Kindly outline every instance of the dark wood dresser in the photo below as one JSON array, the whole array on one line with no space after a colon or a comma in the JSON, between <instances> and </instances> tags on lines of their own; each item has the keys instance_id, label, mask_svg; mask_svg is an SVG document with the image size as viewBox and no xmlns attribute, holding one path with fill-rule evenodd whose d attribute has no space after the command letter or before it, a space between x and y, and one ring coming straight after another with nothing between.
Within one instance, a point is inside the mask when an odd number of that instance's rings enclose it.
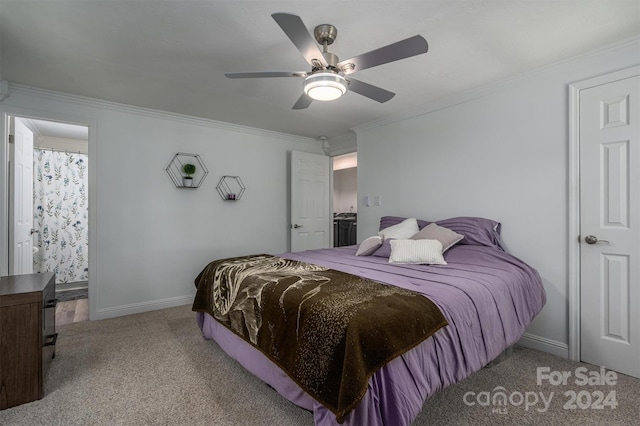
<instances>
[{"instance_id":1,"label":"dark wood dresser","mask_svg":"<svg viewBox=\"0 0 640 426\"><path fill-rule=\"evenodd\" d=\"M0 277L0 409L5 409L42 398L44 394L44 378L50 363L55 354L55 345L57 337L55 330L55 308L57 301L55 297L55 275L51 273Z\"/></svg>"}]
</instances>

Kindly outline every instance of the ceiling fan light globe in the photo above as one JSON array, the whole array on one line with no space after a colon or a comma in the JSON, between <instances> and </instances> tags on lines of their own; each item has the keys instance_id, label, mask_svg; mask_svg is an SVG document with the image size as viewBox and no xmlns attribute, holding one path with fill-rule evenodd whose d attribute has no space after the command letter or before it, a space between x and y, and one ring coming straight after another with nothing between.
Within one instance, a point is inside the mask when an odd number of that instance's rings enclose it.
<instances>
[{"instance_id":1,"label":"ceiling fan light globe","mask_svg":"<svg viewBox=\"0 0 640 426\"><path fill-rule=\"evenodd\" d=\"M345 78L337 73L329 72L323 72L310 75L305 80L303 85L304 93L315 100L324 101L329 101L337 99L344 95L347 90L347 82Z\"/></svg>"},{"instance_id":2,"label":"ceiling fan light globe","mask_svg":"<svg viewBox=\"0 0 640 426\"><path fill-rule=\"evenodd\" d=\"M339 98L344 94L341 90L335 87L329 86L317 86L308 90L307 95L313 99L319 101L331 101Z\"/></svg>"}]
</instances>

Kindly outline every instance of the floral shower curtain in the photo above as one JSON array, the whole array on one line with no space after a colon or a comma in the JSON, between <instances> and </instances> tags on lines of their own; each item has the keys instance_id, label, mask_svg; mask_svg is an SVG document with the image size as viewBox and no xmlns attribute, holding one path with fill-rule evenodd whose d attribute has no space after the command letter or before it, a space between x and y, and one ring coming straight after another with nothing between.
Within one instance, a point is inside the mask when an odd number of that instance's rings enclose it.
<instances>
[{"instance_id":1,"label":"floral shower curtain","mask_svg":"<svg viewBox=\"0 0 640 426\"><path fill-rule=\"evenodd\" d=\"M57 283L88 281L88 202L87 191L88 187L87 156L83 154L34 149L34 227L37 231L35 244L39 251L34 254L34 272L55 272Z\"/></svg>"}]
</instances>

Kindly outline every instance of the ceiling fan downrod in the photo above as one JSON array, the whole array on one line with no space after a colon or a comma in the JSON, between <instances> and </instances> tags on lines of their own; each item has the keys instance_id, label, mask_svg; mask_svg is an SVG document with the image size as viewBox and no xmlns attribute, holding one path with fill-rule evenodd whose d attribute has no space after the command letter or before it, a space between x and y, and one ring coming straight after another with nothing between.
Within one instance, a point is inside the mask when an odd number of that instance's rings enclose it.
<instances>
[{"instance_id":1,"label":"ceiling fan downrod","mask_svg":"<svg viewBox=\"0 0 640 426\"><path fill-rule=\"evenodd\" d=\"M328 51L328 46L332 44L337 37L337 29L335 26L328 24L323 24L315 27L314 32L314 38L319 44L323 46L322 54L328 66L325 68L336 72L339 60L338 56Z\"/></svg>"}]
</instances>

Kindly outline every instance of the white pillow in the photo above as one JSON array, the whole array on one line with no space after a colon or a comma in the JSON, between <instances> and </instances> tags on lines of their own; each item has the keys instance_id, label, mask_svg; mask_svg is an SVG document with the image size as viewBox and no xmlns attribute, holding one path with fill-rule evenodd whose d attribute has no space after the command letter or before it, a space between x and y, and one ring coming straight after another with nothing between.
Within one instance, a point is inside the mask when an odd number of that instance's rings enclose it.
<instances>
[{"instance_id":1,"label":"white pillow","mask_svg":"<svg viewBox=\"0 0 640 426\"><path fill-rule=\"evenodd\" d=\"M411 240L399 240L395 239L390 241L391 247L391 254L389 258L389 263L420 264L425 264L446 265L447 263L444 259L442 253L443 247L441 241L429 239Z\"/></svg>"},{"instance_id":2,"label":"white pillow","mask_svg":"<svg viewBox=\"0 0 640 426\"><path fill-rule=\"evenodd\" d=\"M384 229L378 232L378 234L384 240L392 238L397 239L407 239L416 234L419 230L416 218L409 218L397 224Z\"/></svg>"},{"instance_id":3,"label":"white pillow","mask_svg":"<svg viewBox=\"0 0 640 426\"><path fill-rule=\"evenodd\" d=\"M382 237L376 235L366 239L360 244L356 253L356 256L368 256L375 252L382 244Z\"/></svg>"}]
</instances>

